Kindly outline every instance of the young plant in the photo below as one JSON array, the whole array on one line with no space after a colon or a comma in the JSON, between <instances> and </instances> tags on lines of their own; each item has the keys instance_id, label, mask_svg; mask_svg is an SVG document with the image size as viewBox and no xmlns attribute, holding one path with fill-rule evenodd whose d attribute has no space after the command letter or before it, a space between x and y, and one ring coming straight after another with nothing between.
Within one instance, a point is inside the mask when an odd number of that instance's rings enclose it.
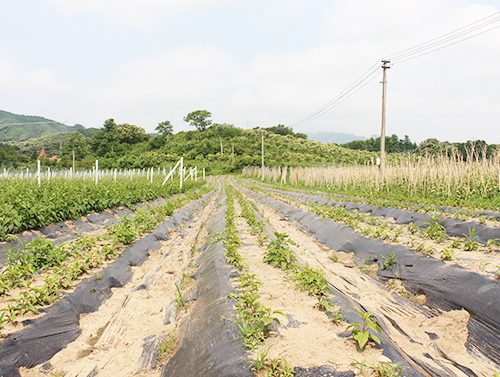
<instances>
[{"instance_id":1,"label":"young plant","mask_svg":"<svg viewBox=\"0 0 500 377\"><path fill-rule=\"evenodd\" d=\"M441 250L440 249L439 253L442 260L447 260L449 261L454 259L455 257L454 251L452 249L448 248L445 248Z\"/></svg>"},{"instance_id":2,"label":"young plant","mask_svg":"<svg viewBox=\"0 0 500 377\"><path fill-rule=\"evenodd\" d=\"M394 364L391 362L377 362L379 363L374 366L375 371L375 375L378 377L397 377L401 376L401 375L403 368L399 363Z\"/></svg>"},{"instance_id":3,"label":"young plant","mask_svg":"<svg viewBox=\"0 0 500 377\"><path fill-rule=\"evenodd\" d=\"M268 250L264 254L264 262L265 262L278 267L285 271L295 268L296 257L292 250L290 250L289 245L295 245L295 242L289 239L287 234L275 232L276 240L271 242L268 246Z\"/></svg>"},{"instance_id":4,"label":"young plant","mask_svg":"<svg viewBox=\"0 0 500 377\"><path fill-rule=\"evenodd\" d=\"M158 343L158 363L163 364L169 356L173 354L175 350L178 338L174 335L170 333L163 340Z\"/></svg>"},{"instance_id":5,"label":"young plant","mask_svg":"<svg viewBox=\"0 0 500 377\"><path fill-rule=\"evenodd\" d=\"M382 265L382 269L385 269L392 268L397 265L398 261L395 257L393 252L390 254L382 255L383 261Z\"/></svg>"},{"instance_id":6,"label":"young plant","mask_svg":"<svg viewBox=\"0 0 500 377\"><path fill-rule=\"evenodd\" d=\"M476 235L480 232L475 230L477 229L471 229L469 226L469 235L464 234L462 235L466 238L463 244L463 250L466 251L473 251L478 249L479 247L479 243L475 240L479 237Z\"/></svg>"},{"instance_id":7,"label":"young plant","mask_svg":"<svg viewBox=\"0 0 500 377\"><path fill-rule=\"evenodd\" d=\"M252 365L251 369L256 372L258 372L263 369L266 365L266 361L269 350L271 346L272 345L266 345L268 346L264 346L260 353L259 351L256 356L256 360L249 360L249 361Z\"/></svg>"},{"instance_id":8,"label":"young plant","mask_svg":"<svg viewBox=\"0 0 500 377\"><path fill-rule=\"evenodd\" d=\"M174 300L178 309L182 309L187 310L187 303L184 296L182 295L181 288L176 284L175 284L177 292L176 291L176 296Z\"/></svg>"},{"instance_id":9,"label":"young plant","mask_svg":"<svg viewBox=\"0 0 500 377\"><path fill-rule=\"evenodd\" d=\"M352 328L351 332L354 338L362 350L370 338L375 342L380 344L379 338L375 335L369 333L368 331L369 329L382 334L382 330L378 324L376 319L373 315L373 312L364 313L358 309L356 309L361 316L362 320L354 323L348 326L345 331L346 331Z\"/></svg>"}]
</instances>

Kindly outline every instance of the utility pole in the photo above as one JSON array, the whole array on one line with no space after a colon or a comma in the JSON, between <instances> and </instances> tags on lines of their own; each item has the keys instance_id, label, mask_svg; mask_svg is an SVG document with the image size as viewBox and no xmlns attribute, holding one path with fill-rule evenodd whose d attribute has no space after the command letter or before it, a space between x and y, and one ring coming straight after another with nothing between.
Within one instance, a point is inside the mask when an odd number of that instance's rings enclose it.
<instances>
[{"instance_id":1,"label":"utility pole","mask_svg":"<svg viewBox=\"0 0 500 377\"><path fill-rule=\"evenodd\" d=\"M222 156L223 154L223 149L222 138L220 138L221 153Z\"/></svg>"},{"instance_id":2,"label":"utility pole","mask_svg":"<svg viewBox=\"0 0 500 377\"><path fill-rule=\"evenodd\" d=\"M262 180L264 180L264 130L261 130L262 140L262 171Z\"/></svg>"},{"instance_id":3,"label":"utility pole","mask_svg":"<svg viewBox=\"0 0 500 377\"><path fill-rule=\"evenodd\" d=\"M384 180L385 158L385 127L386 105L386 86L387 82L386 75L387 69L391 68L387 65L391 62L388 60L382 60L383 66L382 64L383 72L383 78L382 85L383 83L382 100L382 114L380 148L380 170L379 183L379 187L382 187Z\"/></svg>"}]
</instances>

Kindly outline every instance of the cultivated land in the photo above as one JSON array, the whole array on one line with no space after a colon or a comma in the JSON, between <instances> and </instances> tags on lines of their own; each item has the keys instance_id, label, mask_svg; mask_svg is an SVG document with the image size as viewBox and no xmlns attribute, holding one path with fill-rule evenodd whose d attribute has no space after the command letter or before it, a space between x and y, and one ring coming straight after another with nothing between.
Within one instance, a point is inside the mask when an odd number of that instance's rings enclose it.
<instances>
[{"instance_id":1,"label":"cultivated land","mask_svg":"<svg viewBox=\"0 0 500 377\"><path fill-rule=\"evenodd\" d=\"M0 374L31 376L51 375L84 376L142 375L147 376L291 376L453 376L493 376L500 368L500 291L498 278L500 229L496 213L482 214L462 211L456 216L443 208L385 208L354 197L340 197L314 189L300 190L238 177L218 177L202 188L195 186L184 193L130 209L112 209L65 222L55 239L69 238L61 246L25 245L21 267L13 258L3 260L4 291L0 299L3 338L0 342ZM45 236L42 228L38 234L41 241ZM69 312L78 314L70 319Z\"/></svg>"}]
</instances>

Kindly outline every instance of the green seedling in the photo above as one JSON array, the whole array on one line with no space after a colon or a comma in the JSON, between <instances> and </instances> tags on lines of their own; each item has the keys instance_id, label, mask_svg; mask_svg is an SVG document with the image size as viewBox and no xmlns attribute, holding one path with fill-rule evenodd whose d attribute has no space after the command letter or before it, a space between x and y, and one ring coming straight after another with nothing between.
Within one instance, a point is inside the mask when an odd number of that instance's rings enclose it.
<instances>
[{"instance_id":1,"label":"green seedling","mask_svg":"<svg viewBox=\"0 0 500 377\"><path fill-rule=\"evenodd\" d=\"M366 357L362 360L364 361L359 361L355 359L351 358L352 362L353 368L359 371L360 374L362 374L365 372L365 368L369 367L368 363L366 361Z\"/></svg>"},{"instance_id":2,"label":"green seedling","mask_svg":"<svg viewBox=\"0 0 500 377\"><path fill-rule=\"evenodd\" d=\"M454 259L455 257L454 251L452 249L448 248L445 248L441 250L440 249L439 253L442 260L447 260L449 261Z\"/></svg>"},{"instance_id":3,"label":"green seedling","mask_svg":"<svg viewBox=\"0 0 500 377\"><path fill-rule=\"evenodd\" d=\"M381 377L397 377L401 376L401 375L403 368L399 363L394 364L391 362L378 362L378 364L374 366L375 368L375 372L376 376Z\"/></svg>"},{"instance_id":4,"label":"green seedling","mask_svg":"<svg viewBox=\"0 0 500 377\"><path fill-rule=\"evenodd\" d=\"M178 338L174 335L169 333L163 340L158 343L158 363L163 364L169 356L173 354L175 350Z\"/></svg>"},{"instance_id":5,"label":"green seedling","mask_svg":"<svg viewBox=\"0 0 500 377\"><path fill-rule=\"evenodd\" d=\"M383 261L382 265L382 269L387 269L397 265L398 261L395 257L393 252L390 254L382 255Z\"/></svg>"},{"instance_id":6,"label":"green seedling","mask_svg":"<svg viewBox=\"0 0 500 377\"><path fill-rule=\"evenodd\" d=\"M469 226L469 235L464 234L462 235L466 238L463 244L463 250L466 251L473 251L478 249L479 247L479 243L475 240L479 237L476 235L480 232L475 229L471 229Z\"/></svg>"},{"instance_id":7,"label":"green seedling","mask_svg":"<svg viewBox=\"0 0 500 377\"><path fill-rule=\"evenodd\" d=\"M252 364L252 365L251 369L256 372L258 372L263 369L266 365L266 361L269 350L271 348L271 344L263 347L263 349L259 352L258 352L256 356L256 360L249 360L248 362Z\"/></svg>"},{"instance_id":8,"label":"green seedling","mask_svg":"<svg viewBox=\"0 0 500 377\"><path fill-rule=\"evenodd\" d=\"M382 334L382 330L378 324L376 319L373 315L373 312L364 313L358 309L356 309L361 316L362 320L354 323L350 325L346 328L346 331L352 328L351 332L353 336L362 350L370 338L371 339L380 345L380 341L378 337L368 332L369 329Z\"/></svg>"},{"instance_id":9,"label":"green seedling","mask_svg":"<svg viewBox=\"0 0 500 377\"><path fill-rule=\"evenodd\" d=\"M176 294L174 301L175 302L178 309L182 309L187 310L187 303L184 296L182 294L181 289L176 283L175 286L177 291Z\"/></svg>"}]
</instances>

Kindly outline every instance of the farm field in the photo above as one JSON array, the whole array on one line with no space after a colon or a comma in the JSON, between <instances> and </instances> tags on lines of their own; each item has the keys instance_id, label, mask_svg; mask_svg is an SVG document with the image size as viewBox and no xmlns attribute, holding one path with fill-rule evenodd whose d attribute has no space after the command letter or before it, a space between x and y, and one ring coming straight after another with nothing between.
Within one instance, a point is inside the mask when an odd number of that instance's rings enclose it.
<instances>
[{"instance_id":1,"label":"farm field","mask_svg":"<svg viewBox=\"0 0 500 377\"><path fill-rule=\"evenodd\" d=\"M115 218L112 224L84 232L74 239L54 247L40 234L38 244L25 245L24 251L3 262L2 279L10 274L0 299L2 338L0 342L0 375L40 376L45 375L88 376L140 375L145 376L450 376L495 376L500 369L500 286L498 281L500 228L496 212L480 213L422 206L395 206L384 197L375 202L352 195L341 197L312 188L300 189L238 177L217 177L211 185L190 188L187 192ZM31 297L38 299L35 312Z\"/></svg>"}]
</instances>

